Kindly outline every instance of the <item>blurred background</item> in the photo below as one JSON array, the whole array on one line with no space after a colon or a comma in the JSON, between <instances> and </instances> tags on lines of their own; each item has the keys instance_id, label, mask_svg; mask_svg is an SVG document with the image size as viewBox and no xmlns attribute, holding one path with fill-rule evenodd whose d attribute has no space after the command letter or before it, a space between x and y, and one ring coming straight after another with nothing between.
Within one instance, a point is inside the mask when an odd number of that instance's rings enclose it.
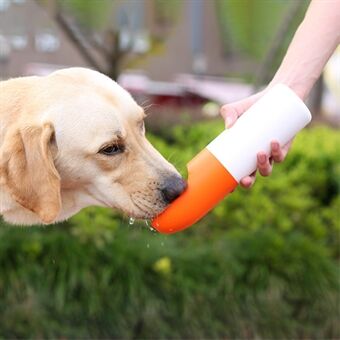
<instances>
[{"instance_id":1,"label":"blurred background","mask_svg":"<svg viewBox=\"0 0 340 340\"><path fill-rule=\"evenodd\" d=\"M338 48L313 90L307 103L313 114L313 123L297 137L286 161L275 168L270 179L258 178L252 190L238 189L191 229L172 236L159 235L150 229L147 221L134 221L108 209L88 208L65 223L53 226L25 228L9 226L0 220L0 338L123 338L340 339L339 259L340 251L340 52ZM99 70L119 82L148 112L147 127L148 137L158 150L185 175L185 164L225 127L218 113L220 105L246 97L267 84L277 69L296 29L303 17L309 2L302 0L0 0L0 80L26 75L45 75L63 67L80 66Z\"/></svg>"}]
</instances>

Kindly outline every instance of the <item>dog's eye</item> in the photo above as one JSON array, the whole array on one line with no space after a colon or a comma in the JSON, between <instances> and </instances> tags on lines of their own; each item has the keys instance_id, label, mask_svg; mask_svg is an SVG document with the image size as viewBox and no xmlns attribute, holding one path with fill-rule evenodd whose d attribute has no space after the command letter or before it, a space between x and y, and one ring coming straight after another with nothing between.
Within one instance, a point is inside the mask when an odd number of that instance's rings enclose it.
<instances>
[{"instance_id":1,"label":"dog's eye","mask_svg":"<svg viewBox=\"0 0 340 340\"><path fill-rule=\"evenodd\" d=\"M106 147L100 150L100 153L106 155L110 156L118 154L124 152L124 147L123 145L115 144Z\"/></svg>"}]
</instances>

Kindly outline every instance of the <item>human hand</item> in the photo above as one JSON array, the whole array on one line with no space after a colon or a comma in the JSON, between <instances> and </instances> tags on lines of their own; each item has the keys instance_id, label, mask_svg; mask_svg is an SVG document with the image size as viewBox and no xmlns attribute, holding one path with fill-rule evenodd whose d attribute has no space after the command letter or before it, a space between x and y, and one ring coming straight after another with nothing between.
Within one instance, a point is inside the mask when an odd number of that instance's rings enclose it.
<instances>
[{"instance_id":1,"label":"human hand","mask_svg":"<svg viewBox=\"0 0 340 340\"><path fill-rule=\"evenodd\" d=\"M273 166L273 162L279 163L284 160L289 150L292 143L292 140L282 147L280 145L278 141L273 140L271 143L271 151L270 156L263 151L259 151L257 155L257 169L262 176L268 176L271 174ZM230 128L243 113L249 108L259 99L265 94L266 90L264 90L256 94L244 99L234 103L224 105L220 110L221 114L225 121L226 128ZM240 184L245 188L250 188L254 184L256 176L256 170L252 174L241 179Z\"/></svg>"}]
</instances>

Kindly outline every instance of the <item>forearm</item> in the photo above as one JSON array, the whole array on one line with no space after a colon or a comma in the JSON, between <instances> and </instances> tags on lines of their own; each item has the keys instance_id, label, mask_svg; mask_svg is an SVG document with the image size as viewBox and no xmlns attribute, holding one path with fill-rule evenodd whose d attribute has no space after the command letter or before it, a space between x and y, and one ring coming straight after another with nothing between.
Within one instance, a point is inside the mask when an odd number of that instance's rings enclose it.
<instances>
[{"instance_id":1,"label":"forearm","mask_svg":"<svg viewBox=\"0 0 340 340\"><path fill-rule=\"evenodd\" d=\"M278 70L269 86L279 83L283 83L287 85L291 88L303 99L307 97L314 84L319 77L326 63L340 42L340 0L313 0L310 5L304 19L297 30L286 54Z\"/></svg>"}]
</instances>

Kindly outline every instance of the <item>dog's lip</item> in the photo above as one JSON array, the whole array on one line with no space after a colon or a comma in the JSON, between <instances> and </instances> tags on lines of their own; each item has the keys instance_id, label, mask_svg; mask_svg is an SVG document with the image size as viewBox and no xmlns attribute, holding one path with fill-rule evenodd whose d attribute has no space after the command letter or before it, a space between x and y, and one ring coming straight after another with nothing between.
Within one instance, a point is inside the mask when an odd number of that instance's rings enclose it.
<instances>
[{"instance_id":1,"label":"dog's lip","mask_svg":"<svg viewBox=\"0 0 340 340\"><path fill-rule=\"evenodd\" d=\"M125 211L128 215L134 218L138 219L147 220L151 220L158 216L159 214L167 208L167 205L161 208L160 207L156 208L150 209L150 213L147 209L148 208L140 207L138 203L136 205L136 203L132 198L133 205L135 206L136 210L127 212ZM123 209L120 210L124 211Z\"/></svg>"},{"instance_id":2,"label":"dog's lip","mask_svg":"<svg viewBox=\"0 0 340 340\"><path fill-rule=\"evenodd\" d=\"M134 219L143 220L151 220L155 218L155 217L159 215L158 214L156 215L152 214L148 215L142 214L130 213L132 214L128 214L128 216L134 218Z\"/></svg>"},{"instance_id":3,"label":"dog's lip","mask_svg":"<svg viewBox=\"0 0 340 340\"><path fill-rule=\"evenodd\" d=\"M116 207L111 207L111 210L117 212L117 210L119 211L119 210L129 217L138 220L151 220L153 219L161 213L159 212L160 213L150 214L137 213L134 211L126 211L121 209L116 209L118 208Z\"/></svg>"}]
</instances>

